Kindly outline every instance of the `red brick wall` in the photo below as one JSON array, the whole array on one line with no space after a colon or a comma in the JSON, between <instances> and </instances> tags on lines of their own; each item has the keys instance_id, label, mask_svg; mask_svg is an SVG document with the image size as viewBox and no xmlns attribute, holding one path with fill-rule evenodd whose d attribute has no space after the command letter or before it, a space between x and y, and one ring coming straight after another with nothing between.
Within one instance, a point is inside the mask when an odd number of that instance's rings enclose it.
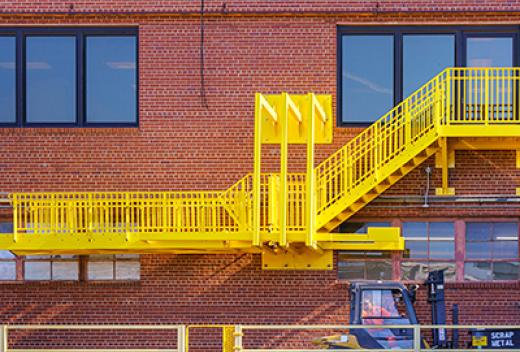
<instances>
[{"instance_id":1,"label":"red brick wall","mask_svg":"<svg viewBox=\"0 0 520 352\"><path fill-rule=\"evenodd\" d=\"M10 1L0 0L0 25L132 25L139 26L140 128L46 129L0 129L0 191L157 190L226 188L253 167L253 94L258 91L269 93L284 91L295 93L314 92L336 94L336 25L342 24L514 24L520 21L520 1L445 1L441 2L367 1L276 1L227 1L224 15L221 1L205 1L211 14L205 21L205 40L207 108L201 103L199 87L199 18L182 12L195 12L199 9L193 1L179 0L173 2L155 1ZM36 283L0 285L0 319L5 322L77 323L347 323L349 286L336 280L336 272L261 271L258 256L201 256L147 255L142 258L142 280L138 283ZM459 152L450 181L459 194L498 194L513 195L520 179L513 152ZM520 288L518 284L448 284L448 301L461 303L461 321L469 323L520 323ZM473 204L468 208L447 204L426 209L419 206L383 208L370 206L360 216L519 216L518 208L511 205L495 208ZM425 175L421 167L389 191L389 195L424 195ZM343 144L360 130L335 128L334 145L319 147L317 156L320 160ZM292 147L291 166L303 167L303 147ZM421 303L418 310L423 321L428 321L428 305ZM440 184L440 171L434 169L432 190ZM277 151L269 148L264 155L275 164ZM233 16L239 12L248 12L248 16Z\"/></svg>"}]
</instances>

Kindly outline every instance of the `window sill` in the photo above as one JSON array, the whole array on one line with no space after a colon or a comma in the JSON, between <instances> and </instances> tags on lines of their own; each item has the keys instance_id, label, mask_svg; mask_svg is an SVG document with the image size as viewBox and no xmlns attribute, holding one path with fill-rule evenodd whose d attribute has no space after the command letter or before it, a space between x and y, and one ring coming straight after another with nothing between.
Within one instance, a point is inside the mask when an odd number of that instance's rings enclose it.
<instances>
[{"instance_id":1,"label":"window sill","mask_svg":"<svg viewBox=\"0 0 520 352\"><path fill-rule=\"evenodd\" d=\"M5 136L5 135L24 136L35 136L50 135L54 136L59 135L73 135L96 136L119 135L138 135L141 131L140 126L134 125L136 126L123 126L119 127L111 126L87 127L79 127L75 126L69 127L54 127L50 126L46 127L0 127L0 135Z\"/></svg>"}]
</instances>

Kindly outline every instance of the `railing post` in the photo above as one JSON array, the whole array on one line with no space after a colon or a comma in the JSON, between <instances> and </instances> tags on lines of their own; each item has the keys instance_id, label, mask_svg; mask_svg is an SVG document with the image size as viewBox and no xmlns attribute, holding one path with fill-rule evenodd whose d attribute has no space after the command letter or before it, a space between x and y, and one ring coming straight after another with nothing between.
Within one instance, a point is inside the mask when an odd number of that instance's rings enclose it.
<instances>
[{"instance_id":1,"label":"railing post","mask_svg":"<svg viewBox=\"0 0 520 352\"><path fill-rule=\"evenodd\" d=\"M405 124L404 129L405 127L405 133L403 143L403 145L408 145L412 143L412 125L411 127L412 121L410 109L410 104L409 100L406 100L403 107L405 112Z\"/></svg>"},{"instance_id":2,"label":"railing post","mask_svg":"<svg viewBox=\"0 0 520 352\"><path fill-rule=\"evenodd\" d=\"M254 129L255 127L254 136L254 162L253 185L253 237L252 242L253 246L260 246L260 224L261 216L260 218L261 182L261 151L262 139L261 132L262 114L261 97L260 93L255 93L255 116Z\"/></svg>"},{"instance_id":3,"label":"railing post","mask_svg":"<svg viewBox=\"0 0 520 352\"><path fill-rule=\"evenodd\" d=\"M13 219L13 242L17 242L18 238L18 202L16 194L14 194L12 195Z\"/></svg>"},{"instance_id":4,"label":"railing post","mask_svg":"<svg viewBox=\"0 0 520 352\"><path fill-rule=\"evenodd\" d=\"M308 114L307 139L307 157L306 180L306 218L307 234L306 245L308 246L315 247L314 235L315 227L315 203L316 203L314 171L314 136L315 132L314 123L315 108L314 103L315 95L309 92L308 96L309 106L310 110Z\"/></svg>"},{"instance_id":5,"label":"railing post","mask_svg":"<svg viewBox=\"0 0 520 352\"><path fill-rule=\"evenodd\" d=\"M177 327L177 352L186 352L187 350L188 341L187 340L186 329L185 325L182 325Z\"/></svg>"},{"instance_id":6,"label":"railing post","mask_svg":"<svg viewBox=\"0 0 520 352\"><path fill-rule=\"evenodd\" d=\"M414 352L420 352L421 350L421 334L420 325L414 325L413 328L413 337L414 335L413 344L413 348Z\"/></svg>"},{"instance_id":7,"label":"railing post","mask_svg":"<svg viewBox=\"0 0 520 352\"><path fill-rule=\"evenodd\" d=\"M484 91L485 89L484 96L484 122L486 126L489 124L489 106L490 108L489 99L489 70L488 68L484 68L484 78L485 86Z\"/></svg>"},{"instance_id":8,"label":"railing post","mask_svg":"<svg viewBox=\"0 0 520 352\"><path fill-rule=\"evenodd\" d=\"M237 325L235 326L234 335L234 351L237 352L238 352L242 351L243 347L242 341L243 335L242 325Z\"/></svg>"},{"instance_id":9,"label":"railing post","mask_svg":"<svg viewBox=\"0 0 520 352\"><path fill-rule=\"evenodd\" d=\"M280 116L281 143L280 150L280 193L279 197L280 221L280 237L279 244L283 247L287 245L287 217L288 185L287 181L288 163L288 120L289 116L288 98L287 93L282 93L282 112Z\"/></svg>"},{"instance_id":10,"label":"railing post","mask_svg":"<svg viewBox=\"0 0 520 352\"><path fill-rule=\"evenodd\" d=\"M8 350L8 326L6 325L2 325L2 327L0 330L0 352L7 352Z\"/></svg>"}]
</instances>

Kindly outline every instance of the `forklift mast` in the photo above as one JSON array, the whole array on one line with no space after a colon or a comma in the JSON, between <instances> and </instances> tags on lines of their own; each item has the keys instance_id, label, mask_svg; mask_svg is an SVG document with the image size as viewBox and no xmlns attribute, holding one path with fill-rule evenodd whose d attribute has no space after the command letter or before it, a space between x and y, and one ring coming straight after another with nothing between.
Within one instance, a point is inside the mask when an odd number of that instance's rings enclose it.
<instances>
[{"instance_id":1,"label":"forklift mast","mask_svg":"<svg viewBox=\"0 0 520 352\"><path fill-rule=\"evenodd\" d=\"M431 305L432 319L432 325L446 325L446 312L444 288L444 273L441 269L440 271L433 271L429 273L426 282L428 289L428 301ZM433 345L439 348L448 348L449 344L445 327L444 328L433 329Z\"/></svg>"}]
</instances>

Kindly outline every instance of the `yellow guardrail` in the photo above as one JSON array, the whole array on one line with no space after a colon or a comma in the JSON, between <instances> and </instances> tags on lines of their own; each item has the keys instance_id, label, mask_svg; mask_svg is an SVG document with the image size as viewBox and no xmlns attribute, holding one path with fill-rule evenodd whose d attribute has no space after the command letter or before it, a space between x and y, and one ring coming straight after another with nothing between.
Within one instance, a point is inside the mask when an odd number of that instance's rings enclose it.
<instances>
[{"instance_id":1,"label":"yellow guardrail","mask_svg":"<svg viewBox=\"0 0 520 352\"><path fill-rule=\"evenodd\" d=\"M111 352L187 352L186 325L140 325L106 324L102 325L88 324L77 325L27 324L0 325L0 352L94 352L98 351ZM88 338L98 332L110 332L123 335L124 333L133 332L141 333L141 339L140 346L153 345L153 341L147 340L143 333L155 331L172 331L176 334L169 340L176 346L173 348L129 348L125 341L113 336L109 341L103 341L100 339ZM30 337L31 333L40 333L46 332L43 336L50 339L54 333L59 345L72 346L68 348L58 347L52 347L52 340L41 339L42 335L38 335L40 339L37 344L33 341L29 343L30 348L16 347L16 345L23 345L24 338ZM73 331L83 333L81 340L73 342L69 340ZM84 348L72 347L79 344L84 345L95 345L91 348ZM119 345L119 348L107 348L106 345L115 345ZM15 347L11 347L14 343Z\"/></svg>"},{"instance_id":2,"label":"yellow guardrail","mask_svg":"<svg viewBox=\"0 0 520 352\"><path fill-rule=\"evenodd\" d=\"M441 140L450 137L520 137L519 90L520 68L449 68L442 72L314 168L314 142L327 143L332 124L330 97L311 94L294 96L285 93L275 96L256 94L255 157L254 172L245 176L226 191L170 192L15 193L10 195L13 208L13 234L0 235L0 248L25 252L69 252L79 248L89 251L146 251L179 249L188 250L257 250L267 242L284 247L292 243L301 243L316 250L342 248L348 239L325 235L392 185L419 163L435 153ZM288 143L300 143L307 140L307 165L305 173L288 173ZM261 148L262 143L280 143L280 173L262 173ZM393 250L401 248L403 244L395 237ZM404 167L416 158L416 164ZM443 186L447 181L447 172L443 177Z\"/></svg>"},{"instance_id":3,"label":"yellow guardrail","mask_svg":"<svg viewBox=\"0 0 520 352\"><path fill-rule=\"evenodd\" d=\"M512 330L519 331L520 325L475 325L471 324L455 325L295 325L229 325L223 324L169 325L50 325L4 325L0 327L0 352L49 352L53 351L64 352L91 352L102 351L125 352L189 352L190 342L197 348L204 347L223 352L321 352L330 351L314 343L325 335L336 334L344 334L357 329L400 329L413 330L413 343L410 349L399 349L400 351L417 352L449 351L453 352L480 351L497 351L497 349L471 348L460 347L447 349L433 348L424 343L424 330L440 329L464 331L468 333L465 343L469 343L469 331L495 330L502 331ZM169 348L144 348L144 346L154 345L155 338L148 334L154 331L172 331L176 334L167 342L176 346ZM107 348L104 344L105 340L97 332L109 332L113 334L109 345L117 342L118 348ZM127 341L129 334L141 332L138 344L141 348L132 348L136 343ZM196 329L201 329L203 333L198 336L188 333ZM82 337L79 345L73 332L80 332ZM500 347L500 351L514 351L519 349ZM222 332L215 335L207 332L215 329ZM348 349L353 352L366 350L368 349ZM369 349L373 351L387 351L387 349ZM87 349L83 346L93 346ZM30 348L20 347L26 345Z\"/></svg>"}]
</instances>

